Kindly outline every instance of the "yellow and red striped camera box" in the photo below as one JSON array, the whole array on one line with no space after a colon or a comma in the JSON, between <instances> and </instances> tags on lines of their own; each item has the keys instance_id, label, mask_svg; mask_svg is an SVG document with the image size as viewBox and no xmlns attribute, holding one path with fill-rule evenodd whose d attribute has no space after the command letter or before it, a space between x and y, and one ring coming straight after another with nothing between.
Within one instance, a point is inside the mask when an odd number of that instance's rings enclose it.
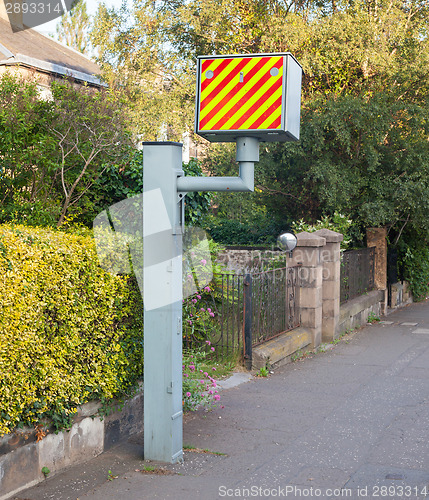
<instances>
[{"instance_id":1,"label":"yellow and red striped camera box","mask_svg":"<svg viewBox=\"0 0 429 500\"><path fill-rule=\"evenodd\" d=\"M195 132L211 142L230 142L241 136L252 136L268 142L299 140L302 68L292 55L288 53L276 54L231 55L225 56L199 56L198 61Z\"/></svg>"}]
</instances>

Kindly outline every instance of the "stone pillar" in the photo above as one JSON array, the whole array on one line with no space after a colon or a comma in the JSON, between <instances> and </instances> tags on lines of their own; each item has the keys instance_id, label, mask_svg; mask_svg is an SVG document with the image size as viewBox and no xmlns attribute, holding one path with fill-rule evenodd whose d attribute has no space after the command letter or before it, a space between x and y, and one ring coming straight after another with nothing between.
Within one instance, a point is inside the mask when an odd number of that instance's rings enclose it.
<instances>
[{"instance_id":1,"label":"stone pillar","mask_svg":"<svg viewBox=\"0 0 429 500\"><path fill-rule=\"evenodd\" d=\"M321 251L324 247L326 243L326 239L313 233L303 232L297 235L297 246L293 252L291 265L300 265L299 274L300 282L299 297L299 301L301 320L301 326L311 331L312 335L312 348L318 347L322 339L322 294L323 264L321 260Z\"/></svg>"},{"instance_id":2,"label":"stone pillar","mask_svg":"<svg viewBox=\"0 0 429 500\"><path fill-rule=\"evenodd\" d=\"M386 228L367 228L366 232L367 242L367 247L375 247L375 264L374 277L376 290L386 290L387 286L387 232Z\"/></svg>"},{"instance_id":3,"label":"stone pillar","mask_svg":"<svg viewBox=\"0 0 429 500\"><path fill-rule=\"evenodd\" d=\"M326 239L326 246L321 250L321 259L323 268L322 317L322 342L331 342L335 340L339 337L340 293L340 244L343 239L343 235L328 229L322 229L312 233Z\"/></svg>"}]
</instances>

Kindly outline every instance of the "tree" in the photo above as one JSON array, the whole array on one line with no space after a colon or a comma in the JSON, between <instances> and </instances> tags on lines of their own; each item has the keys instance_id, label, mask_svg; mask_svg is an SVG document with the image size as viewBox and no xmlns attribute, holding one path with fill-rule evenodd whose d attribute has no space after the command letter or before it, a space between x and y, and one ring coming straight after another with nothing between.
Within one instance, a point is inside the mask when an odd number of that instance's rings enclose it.
<instances>
[{"instance_id":1,"label":"tree","mask_svg":"<svg viewBox=\"0 0 429 500\"><path fill-rule=\"evenodd\" d=\"M60 83L52 83L53 104L56 114L50 129L57 140L58 165L57 176L60 180L63 193L63 199L61 211L57 226L61 226L70 207L76 204L82 197L94 184L107 167L107 162L117 160L128 152L128 148L131 143L126 126L126 115L120 104L120 100L116 92L108 89L96 91L88 87L82 88L77 88L68 82Z\"/></svg>"},{"instance_id":2,"label":"tree","mask_svg":"<svg viewBox=\"0 0 429 500\"><path fill-rule=\"evenodd\" d=\"M90 49L89 36L89 31L91 24L91 19L87 12L86 1L84 0L75 0L70 11L64 13L61 17L59 22L56 27L56 30L59 41L83 54L88 54Z\"/></svg>"},{"instance_id":3,"label":"tree","mask_svg":"<svg viewBox=\"0 0 429 500\"><path fill-rule=\"evenodd\" d=\"M111 11L106 18L114 27L99 16L98 34L102 43L99 57L113 76L115 68L124 67L121 83L130 95L136 96L134 111L143 122L163 124L177 136L192 125L195 89L194 72L196 56L210 53L292 52L303 66L304 72L301 141L297 144L272 144L261 148L261 160L256 170L256 192L249 200L262 211L285 219L302 218L311 221L339 210L348 214L364 225L388 224L397 235L403 234L403 225L429 229L425 220L428 179L426 164L428 160L426 115L429 86L428 4L420 0L292 1L194 0L184 3L178 0L165 0L158 2L141 2L133 12L137 21L127 25L118 13ZM217 146L208 150L205 168L214 174L231 174L236 168L234 159L224 146L224 161ZM239 198L220 195L215 198L220 203L219 212L240 214Z\"/></svg>"},{"instance_id":4,"label":"tree","mask_svg":"<svg viewBox=\"0 0 429 500\"><path fill-rule=\"evenodd\" d=\"M0 80L0 184L0 222L13 221L39 225L61 225L71 209L76 220L90 224L100 208L109 203L112 191L115 197L121 188L113 183L126 183L130 190L140 189L137 177L141 176L141 164L137 168L134 164L138 162L127 128L127 114L117 93L108 89L97 91L88 87L80 87L66 81L52 83L52 100L42 100L36 82L25 80L5 73ZM111 174L108 181L98 182L107 169Z\"/></svg>"},{"instance_id":5,"label":"tree","mask_svg":"<svg viewBox=\"0 0 429 500\"><path fill-rule=\"evenodd\" d=\"M48 126L53 116L53 110L52 103L40 99L36 82L22 79L6 72L0 80L0 221L13 217L30 216L29 209L36 206L41 211L41 204L46 208L52 205L51 198L55 197L53 175L56 165L53 159L55 150L55 142L48 130ZM48 209L45 215L49 219L52 215Z\"/></svg>"}]
</instances>

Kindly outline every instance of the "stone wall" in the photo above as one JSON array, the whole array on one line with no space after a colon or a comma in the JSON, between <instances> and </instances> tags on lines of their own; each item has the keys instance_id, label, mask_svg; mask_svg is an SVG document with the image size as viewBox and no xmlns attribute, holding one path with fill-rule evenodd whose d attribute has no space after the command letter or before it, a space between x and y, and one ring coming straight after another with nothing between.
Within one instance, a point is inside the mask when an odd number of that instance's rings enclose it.
<instances>
[{"instance_id":1,"label":"stone wall","mask_svg":"<svg viewBox=\"0 0 429 500\"><path fill-rule=\"evenodd\" d=\"M378 317L382 316L383 312L385 297L385 292L381 290L375 290L373 291L344 303L340 307L339 330L341 334L367 323L369 315L372 313Z\"/></svg>"},{"instance_id":2,"label":"stone wall","mask_svg":"<svg viewBox=\"0 0 429 500\"><path fill-rule=\"evenodd\" d=\"M122 408L112 408L110 414L102 418L98 415L101 405L96 403L88 403L80 408L69 431L56 433L50 432L38 442L35 430L30 428L19 430L0 438L0 500L5 500L12 497L22 490L37 484L45 479L42 468L47 467L52 474L72 465L79 464L89 460L112 447L125 437L143 431L143 391L127 402Z\"/></svg>"},{"instance_id":3,"label":"stone wall","mask_svg":"<svg viewBox=\"0 0 429 500\"><path fill-rule=\"evenodd\" d=\"M242 248L230 247L218 255L217 260L220 263L226 266L229 271L233 271L240 274L255 271L260 271L267 263L270 259L284 259L286 266L286 253L277 250L254 248Z\"/></svg>"}]
</instances>

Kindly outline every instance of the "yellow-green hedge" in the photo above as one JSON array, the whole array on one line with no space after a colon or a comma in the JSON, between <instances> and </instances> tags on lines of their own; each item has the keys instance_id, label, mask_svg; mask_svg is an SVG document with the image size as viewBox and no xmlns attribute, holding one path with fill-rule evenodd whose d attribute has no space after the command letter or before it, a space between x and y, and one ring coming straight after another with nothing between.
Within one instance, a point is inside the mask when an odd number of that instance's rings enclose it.
<instances>
[{"instance_id":1,"label":"yellow-green hedge","mask_svg":"<svg viewBox=\"0 0 429 500\"><path fill-rule=\"evenodd\" d=\"M107 399L124 393L134 385L143 372L143 313L141 299L137 288L130 278L110 275L99 267L93 239L88 236L73 235L51 230L14 225L0 225L0 436L22 425L32 425L47 417L51 417L57 428L67 425L77 406L92 399Z\"/></svg>"}]
</instances>

